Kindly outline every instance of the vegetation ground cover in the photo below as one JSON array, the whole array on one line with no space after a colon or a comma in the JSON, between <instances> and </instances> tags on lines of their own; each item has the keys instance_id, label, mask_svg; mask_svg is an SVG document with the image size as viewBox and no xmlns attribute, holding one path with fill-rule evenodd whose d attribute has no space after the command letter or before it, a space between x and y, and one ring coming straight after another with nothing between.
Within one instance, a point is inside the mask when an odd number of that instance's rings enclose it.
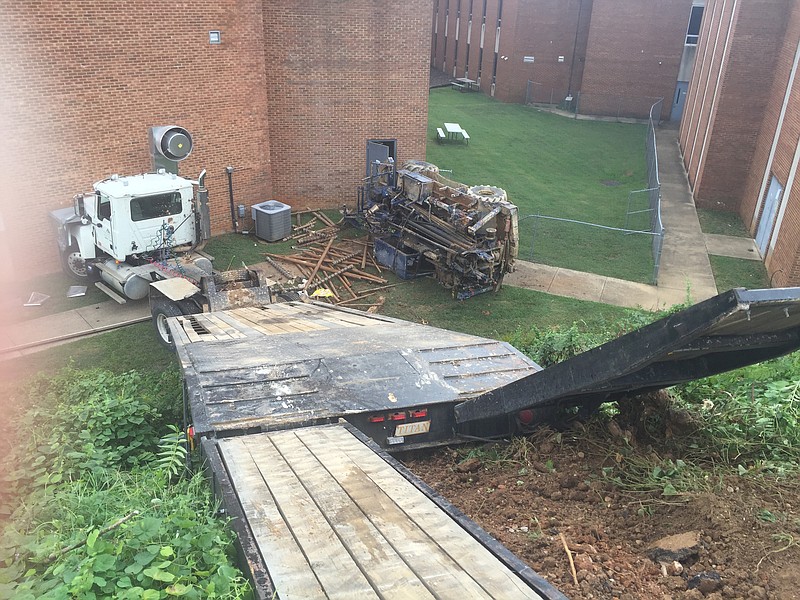
<instances>
[{"instance_id":1,"label":"vegetation ground cover","mask_svg":"<svg viewBox=\"0 0 800 600\"><path fill-rule=\"evenodd\" d=\"M717 288L721 292L737 287L744 287L750 289L761 289L771 287L769 277L764 264L760 261L709 255L711 265Z\"/></svg>"},{"instance_id":2,"label":"vegetation ground cover","mask_svg":"<svg viewBox=\"0 0 800 600\"><path fill-rule=\"evenodd\" d=\"M10 448L3 463L2 510L7 519L0 540L0 597L24 600L74 598L249 598L249 585L233 563L233 537L218 516L203 474L186 471L185 436L179 427L180 387L175 368L143 375L134 371L118 374L109 371L67 368L54 375L35 378L24 393L31 407L19 417L17 444Z\"/></svg>"},{"instance_id":3,"label":"vegetation ground cover","mask_svg":"<svg viewBox=\"0 0 800 600\"><path fill-rule=\"evenodd\" d=\"M749 232L741 220L738 214L734 212L697 208L697 212L702 231L708 234L728 235L738 237L750 237Z\"/></svg>"},{"instance_id":4,"label":"vegetation ground cover","mask_svg":"<svg viewBox=\"0 0 800 600\"><path fill-rule=\"evenodd\" d=\"M471 185L495 185L505 189L523 217L536 214L553 216L621 228L625 226L629 192L647 187L644 143L646 130L643 125L573 120L520 105L504 104L480 94L461 94L448 89L431 90L429 104L427 160L451 172L452 179ZM520 228L520 257L547 264L650 283L653 267L649 236L619 234L573 224L538 221L536 232L529 218ZM470 143L436 143L436 129L445 122L457 122L471 134ZM636 223L636 228L647 227L647 223Z\"/></svg>"}]
</instances>

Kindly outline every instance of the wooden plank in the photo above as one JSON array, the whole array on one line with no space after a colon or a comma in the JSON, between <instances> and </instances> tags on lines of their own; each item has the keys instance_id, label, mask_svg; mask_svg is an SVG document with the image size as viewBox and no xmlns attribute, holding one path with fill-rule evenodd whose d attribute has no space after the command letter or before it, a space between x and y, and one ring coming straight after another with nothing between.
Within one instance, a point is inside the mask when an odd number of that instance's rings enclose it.
<instances>
[{"instance_id":1,"label":"wooden plank","mask_svg":"<svg viewBox=\"0 0 800 600\"><path fill-rule=\"evenodd\" d=\"M328 598L347 600L355 598L377 598L378 596L304 486L287 462L290 458L282 455L273 443L272 437L246 436L242 438L256 465L265 479L283 519L290 529L295 540L305 554L308 566L322 586ZM278 592L283 599L280 582L275 581ZM275 555L276 559L269 562L282 562L281 555Z\"/></svg>"},{"instance_id":2,"label":"wooden plank","mask_svg":"<svg viewBox=\"0 0 800 600\"><path fill-rule=\"evenodd\" d=\"M209 331L215 332L218 337L224 334L226 336L231 339L240 339L246 337L245 334L237 330L218 318L215 314L208 313L204 313L201 315L197 315L203 317L201 323L209 329Z\"/></svg>"},{"instance_id":3,"label":"wooden plank","mask_svg":"<svg viewBox=\"0 0 800 600\"><path fill-rule=\"evenodd\" d=\"M252 328L260 332L265 335L272 335L284 333L286 332L276 327L268 326L257 321L257 317L250 315L248 308L238 308L231 311L236 318L247 323Z\"/></svg>"},{"instance_id":4,"label":"wooden plank","mask_svg":"<svg viewBox=\"0 0 800 600\"><path fill-rule=\"evenodd\" d=\"M436 543L440 550L457 562L467 573L485 589L498 596L537 599L542 598L505 566L487 549L438 508L433 502L395 470L387 466L386 462L343 428L316 428L312 430L298 430L298 436L314 451L316 447L324 447L324 437L352 461L356 462L377 488L394 500L397 505L415 524L419 529L426 532ZM337 467L326 460L324 464L329 470Z\"/></svg>"},{"instance_id":5,"label":"wooden plank","mask_svg":"<svg viewBox=\"0 0 800 600\"><path fill-rule=\"evenodd\" d=\"M325 515L329 523L367 578L382 598L412 598L417 599L434 598L426 586L397 553L389 541L371 522L328 471L322 467L319 460L291 430L280 434L271 435L271 439L282 455L286 457L294 472Z\"/></svg>"},{"instance_id":6,"label":"wooden plank","mask_svg":"<svg viewBox=\"0 0 800 600\"><path fill-rule=\"evenodd\" d=\"M262 310L252 307L238 309L252 321L257 324L268 329L277 329L276 333L294 333L303 332L304 330L296 326L290 321L286 321L279 319L271 319L269 314Z\"/></svg>"},{"instance_id":7,"label":"wooden plank","mask_svg":"<svg viewBox=\"0 0 800 600\"><path fill-rule=\"evenodd\" d=\"M181 328L191 343L204 341L202 337L196 332L192 329L191 323L187 317L181 316L182 317L177 317L182 326Z\"/></svg>"},{"instance_id":8,"label":"wooden plank","mask_svg":"<svg viewBox=\"0 0 800 600\"><path fill-rule=\"evenodd\" d=\"M262 556L267 564L270 576L282 600L327 598L321 586L308 565L307 560L289 528L281 516L268 487L242 440L246 438L230 438L220 440L219 445L222 457Z\"/></svg>"},{"instance_id":9,"label":"wooden plank","mask_svg":"<svg viewBox=\"0 0 800 600\"><path fill-rule=\"evenodd\" d=\"M278 314L280 318L291 317L290 324L301 331L312 331L329 329L323 325L314 322L301 317L299 311L290 309L293 307L282 308L285 304L281 303L277 303L255 309L265 314L268 319L272 314Z\"/></svg>"},{"instance_id":10,"label":"wooden plank","mask_svg":"<svg viewBox=\"0 0 800 600\"><path fill-rule=\"evenodd\" d=\"M237 316L230 311L222 311L214 313L215 317L241 333L246 337L261 337L264 333L264 332L257 330L249 325L249 321L237 318Z\"/></svg>"},{"instance_id":11,"label":"wooden plank","mask_svg":"<svg viewBox=\"0 0 800 600\"><path fill-rule=\"evenodd\" d=\"M307 430L295 430L298 437L317 457L320 462L336 479L371 522L392 544L395 550L437 598L460 600L467 598L492 598L491 594L474 576L463 569L458 560L460 549L452 556L438 544L436 533L421 527L409 517L397 502L396 494L404 495L417 490L411 483L405 482L408 489L389 492L376 485L372 478L360 468L364 453L375 454L342 428L315 428ZM341 445L349 446L351 440L360 445L364 450L352 450L349 454L343 452ZM450 521L431 501L426 498L429 510ZM464 531L461 542L467 546L472 539ZM394 472L384 461L383 468ZM343 435L349 436L350 440L343 440Z\"/></svg>"},{"instance_id":12,"label":"wooden plank","mask_svg":"<svg viewBox=\"0 0 800 600\"><path fill-rule=\"evenodd\" d=\"M203 314L197 314L192 316L197 320L198 324L207 330L217 340L233 339L227 333L214 322L207 318L207 316Z\"/></svg>"}]
</instances>

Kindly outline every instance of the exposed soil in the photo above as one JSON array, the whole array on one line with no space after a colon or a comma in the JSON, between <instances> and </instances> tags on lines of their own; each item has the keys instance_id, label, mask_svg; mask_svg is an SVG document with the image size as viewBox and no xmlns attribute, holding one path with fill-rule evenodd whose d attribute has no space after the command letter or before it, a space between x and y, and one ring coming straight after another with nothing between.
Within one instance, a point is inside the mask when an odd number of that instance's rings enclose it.
<instances>
[{"instance_id":1,"label":"exposed soil","mask_svg":"<svg viewBox=\"0 0 800 600\"><path fill-rule=\"evenodd\" d=\"M571 599L775 599L784 600L800 598L800 497L798 483L731 476L706 483L707 491L668 497L652 492L624 492L603 477L603 467L623 466L637 454L669 456L671 442L664 437L664 447L651 444L639 447L630 435L625 442L615 423L581 427L560 434L550 431L537 432L524 443L514 442L515 456L498 460L498 454L508 454L494 444L448 448L402 458L409 468ZM684 547L684 553L656 552L653 547ZM575 568L574 579L564 543L570 548ZM682 533L681 539L657 541Z\"/></svg>"}]
</instances>

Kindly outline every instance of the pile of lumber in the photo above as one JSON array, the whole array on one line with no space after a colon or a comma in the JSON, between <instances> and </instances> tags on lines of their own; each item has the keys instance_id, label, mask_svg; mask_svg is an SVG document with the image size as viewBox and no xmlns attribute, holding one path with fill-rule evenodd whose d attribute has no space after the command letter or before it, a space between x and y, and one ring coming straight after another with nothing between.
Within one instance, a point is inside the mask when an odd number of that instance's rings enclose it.
<instances>
[{"instance_id":1,"label":"pile of lumber","mask_svg":"<svg viewBox=\"0 0 800 600\"><path fill-rule=\"evenodd\" d=\"M311 241L303 245L299 253L287 255L265 253L266 260L279 270L289 267L300 273L305 280L303 288L311 297L339 305L354 307L369 307L373 313L384 302L382 297L373 298L379 291L395 286L383 277L379 266L374 259L372 251L373 246L371 242L359 240L336 241L335 234L324 241Z\"/></svg>"}]
</instances>

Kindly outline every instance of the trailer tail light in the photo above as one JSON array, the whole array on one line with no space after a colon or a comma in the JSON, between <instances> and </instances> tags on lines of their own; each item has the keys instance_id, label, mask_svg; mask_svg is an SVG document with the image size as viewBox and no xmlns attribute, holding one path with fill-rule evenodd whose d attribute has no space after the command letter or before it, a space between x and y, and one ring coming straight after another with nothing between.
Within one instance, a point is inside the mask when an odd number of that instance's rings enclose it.
<instances>
[{"instance_id":1,"label":"trailer tail light","mask_svg":"<svg viewBox=\"0 0 800 600\"><path fill-rule=\"evenodd\" d=\"M410 412L410 417L413 418L422 418L427 417L428 412L427 409L421 409L419 410L414 410Z\"/></svg>"},{"instance_id":2,"label":"trailer tail light","mask_svg":"<svg viewBox=\"0 0 800 600\"><path fill-rule=\"evenodd\" d=\"M533 422L534 418L534 414L533 410L529 409L525 409L518 413L518 418L520 422L524 425L529 425Z\"/></svg>"},{"instance_id":3,"label":"trailer tail light","mask_svg":"<svg viewBox=\"0 0 800 600\"><path fill-rule=\"evenodd\" d=\"M390 419L393 421L401 421L406 420L406 416L405 412L397 412L391 414Z\"/></svg>"},{"instance_id":4,"label":"trailer tail light","mask_svg":"<svg viewBox=\"0 0 800 600\"><path fill-rule=\"evenodd\" d=\"M382 415L376 415L374 416L369 416L368 418L368 422L373 423L377 423L384 422L386 418Z\"/></svg>"}]
</instances>

